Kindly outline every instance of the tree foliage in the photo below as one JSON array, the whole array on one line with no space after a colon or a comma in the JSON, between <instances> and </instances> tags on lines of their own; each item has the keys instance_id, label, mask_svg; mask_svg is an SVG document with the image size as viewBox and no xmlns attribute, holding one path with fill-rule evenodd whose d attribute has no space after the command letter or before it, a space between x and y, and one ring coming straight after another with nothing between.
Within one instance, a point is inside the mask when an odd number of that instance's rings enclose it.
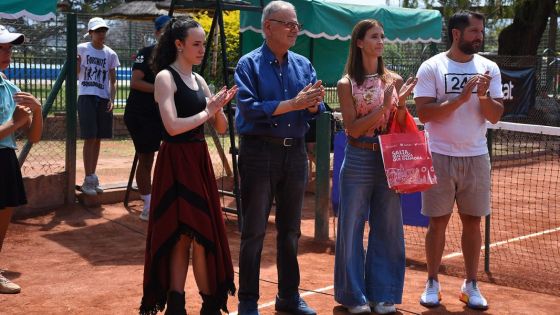
<instances>
[{"instance_id":1,"label":"tree foliage","mask_svg":"<svg viewBox=\"0 0 560 315\"><path fill-rule=\"evenodd\" d=\"M425 7L432 9L441 8L443 16L447 19L454 13L460 10L467 10L475 8L482 13L484 13L488 19L492 20L494 19L511 17L513 12L513 6L520 0L424 0Z\"/></svg>"},{"instance_id":2,"label":"tree foliage","mask_svg":"<svg viewBox=\"0 0 560 315\"><path fill-rule=\"evenodd\" d=\"M229 67L235 66L240 56L240 43L239 39L240 19L240 11L227 11L223 12L224 26L224 30L226 42L226 52L228 64ZM209 71L210 81L217 82L221 85L223 80L222 77L222 65L220 39L218 37L213 39L215 45L210 49L214 50L210 52L209 67L215 71ZM208 12L200 12L193 17L203 26L206 33L209 34L213 18Z\"/></svg>"},{"instance_id":3,"label":"tree foliage","mask_svg":"<svg viewBox=\"0 0 560 315\"><path fill-rule=\"evenodd\" d=\"M503 55L536 55L541 38L546 28L551 12L556 11L556 0L522 0L517 2L514 8L515 12L513 23L504 28L499 36L499 43L498 54Z\"/></svg>"},{"instance_id":4,"label":"tree foliage","mask_svg":"<svg viewBox=\"0 0 560 315\"><path fill-rule=\"evenodd\" d=\"M496 23L502 19L513 19L513 23L505 27L497 27L501 30L499 37L498 53L506 55L532 55L536 54L540 41L545 30L550 17L556 18L556 12L558 5L557 0L424 0L425 8L440 9L446 21L451 15L459 10L475 8L482 13L484 13L487 19L486 28L492 30L496 30ZM407 3L411 3L414 1L403 1Z\"/></svg>"},{"instance_id":5,"label":"tree foliage","mask_svg":"<svg viewBox=\"0 0 560 315\"><path fill-rule=\"evenodd\" d=\"M239 11L228 11L223 13L224 23L224 31L226 39L226 49L229 63L236 62L239 58L239 39L240 19L240 15ZM212 17L206 12L202 12L195 15L195 19L202 25L206 33L209 34L212 21Z\"/></svg>"}]
</instances>

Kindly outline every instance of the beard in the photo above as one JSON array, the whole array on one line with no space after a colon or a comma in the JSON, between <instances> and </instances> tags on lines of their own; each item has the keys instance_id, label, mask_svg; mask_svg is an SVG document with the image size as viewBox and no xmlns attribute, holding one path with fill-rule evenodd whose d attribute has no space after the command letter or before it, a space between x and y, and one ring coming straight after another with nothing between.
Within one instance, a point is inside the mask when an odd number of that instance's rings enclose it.
<instances>
[{"instance_id":1,"label":"beard","mask_svg":"<svg viewBox=\"0 0 560 315\"><path fill-rule=\"evenodd\" d=\"M471 55L479 52L482 46L482 42L480 41L475 41L467 42L469 41L464 41L462 37L461 38L458 47L464 54Z\"/></svg>"}]
</instances>

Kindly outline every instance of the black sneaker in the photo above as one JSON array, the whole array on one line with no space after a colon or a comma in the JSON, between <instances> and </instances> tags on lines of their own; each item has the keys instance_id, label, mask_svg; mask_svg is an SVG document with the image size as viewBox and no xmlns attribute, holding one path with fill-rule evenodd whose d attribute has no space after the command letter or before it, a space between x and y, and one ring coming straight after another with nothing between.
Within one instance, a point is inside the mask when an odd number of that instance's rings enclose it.
<instances>
[{"instance_id":1,"label":"black sneaker","mask_svg":"<svg viewBox=\"0 0 560 315\"><path fill-rule=\"evenodd\" d=\"M316 311L308 306L305 301L301 298L298 293L290 298L281 298L277 295L276 297L275 308L276 311L286 312L295 315L316 315Z\"/></svg>"}]
</instances>

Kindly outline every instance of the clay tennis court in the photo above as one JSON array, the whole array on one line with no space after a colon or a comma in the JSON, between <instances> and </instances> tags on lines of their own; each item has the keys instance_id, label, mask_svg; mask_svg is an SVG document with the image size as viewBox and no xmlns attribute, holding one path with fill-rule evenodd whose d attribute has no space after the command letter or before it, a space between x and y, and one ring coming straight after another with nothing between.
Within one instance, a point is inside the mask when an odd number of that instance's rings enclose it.
<instances>
[{"instance_id":1,"label":"clay tennis court","mask_svg":"<svg viewBox=\"0 0 560 315\"><path fill-rule=\"evenodd\" d=\"M127 210L122 203L104 205L98 208L86 208L78 204L54 209L38 216L14 219L9 229L0 260L6 276L22 286L22 292L17 295L1 295L0 300L0 314L136 314L141 295L145 238L147 225L138 219L141 203L133 200ZM558 271L558 232L553 228L560 226L557 214L544 225L534 222L531 204L518 211L516 197L499 201L500 207L494 210L492 222L491 273L484 273L481 258L481 288L491 304L487 314L555 314L560 303L560 277ZM403 303L398 307L400 314L463 314L480 313L467 309L458 299L459 288L462 282L462 258L458 241L458 218L453 216L442 268L443 306L433 309L424 308L417 303L426 278L423 248L424 228L406 226L407 258L406 280ZM314 194L308 193L305 201L300 244L301 293L318 314L347 314L346 310L335 302L333 296L334 243L333 217L330 222L330 242L314 242ZM274 299L277 284L274 216L272 212L264 248L261 269L261 314L274 314ZM110 182L123 181L129 174L131 159L127 141L115 141L102 144L102 153L99 165L101 177ZM226 213L225 217L235 271L237 267L240 236L235 215ZM200 301L192 274L190 272L187 281L187 309L190 314L198 314ZM519 172L543 182L543 176L537 176L525 165L507 165L507 174ZM514 180L500 185L500 189L507 189L512 195L517 191ZM238 300L233 296L228 303L231 314L236 314ZM535 272L531 267L535 264L551 272ZM511 210L516 211L517 223L511 220ZM232 181L218 179L219 183L228 186ZM223 204L235 206L230 199L224 198ZM223 173L218 166L216 174L219 178ZM555 206L560 200L546 200ZM551 231L542 235L534 231Z\"/></svg>"},{"instance_id":2,"label":"clay tennis court","mask_svg":"<svg viewBox=\"0 0 560 315\"><path fill-rule=\"evenodd\" d=\"M2 266L8 271L4 274L22 286L22 292L17 295L2 295L0 301L1 314L136 314L141 293L146 225L137 218L141 208L139 202L132 202L129 211L120 204L105 205L99 208L88 209L78 205L62 208L41 216L15 219L10 228L2 255ZM313 238L313 194L306 197L300 245L301 288L314 291L301 291L309 303L321 314L347 314L333 299L334 242L315 242ZM560 297L486 283L482 283L481 287L491 303L487 314L554 314L560 304ZM410 262L407 270L403 304L398 306L400 314L468 314L477 312L468 310L458 299L458 290L462 280L456 277L443 276L441 280L444 295L443 306L429 310L416 303L427 274L422 266ZM276 282L274 217L271 216L263 253L261 272L261 314L275 314L273 302L276 291ZM240 235L237 231L237 223L234 216L228 215L226 224L234 263L237 267ZM189 314L198 314L200 299L191 273L189 273L187 288L187 305ZM235 297L228 302L230 313L235 314L237 301Z\"/></svg>"},{"instance_id":3,"label":"clay tennis court","mask_svg":"<svg viewBox=\"0 0 560 315\"><path fill-rule=\"evenodd\" d=\"M560 163L557 149L553 155L548 154L522 155L503 158L495 157L492 163L492 209L490 235L490 273L484 273L484 257L482 251L479 267L479 275L482 280L497 284L560 296L560 204L559 185ZM463 263L460 244L460 220L455 214L451 219L447 235L446 249L443 256L443 271L447 274L458 276L463 275ZM425 259L422 246L425 230L413 227L404 227L407 243L407 258L423 263ZM484 219L482 226L484 235Z\"/></svg>"}]
</instances>

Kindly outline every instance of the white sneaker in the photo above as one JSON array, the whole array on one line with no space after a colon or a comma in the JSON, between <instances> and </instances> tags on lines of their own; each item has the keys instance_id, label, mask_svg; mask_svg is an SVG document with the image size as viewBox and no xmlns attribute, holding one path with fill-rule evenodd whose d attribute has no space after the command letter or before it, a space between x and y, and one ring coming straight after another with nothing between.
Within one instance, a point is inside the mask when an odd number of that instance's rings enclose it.
<instances>
[{"instance_id":1,"label":"white sneaker","mask_svg":"<svg viewBox=\"0 0 560 315\"><path fill-rule=\"evenodd\" d=\"M95 188L94 179L90 176L86 176L84 179L84 181L81 187L81 191L85 194L89 196L96 196L97 194L97 192Z\"/></svg>"},{"instance_id":2,"label":"white sneaker","mask_svg":"<svg viewBox=\"0 0 560 315\"><path fill-rule=\"evenodd\" d=\"M482 295L478 287L476 279L469 282L468 283L466 279L461 287L461 293L460 300L465 303L466 303L469 308L479 310L488 310L488 305L487 301Z\"/></svg>"},{"instance_id":3,"label":"white sneaker","mask_svg":"<svg viewBox=\"0 0 560 315\"><path fill-rule=\"evenodd\" d=\"M140 219L144 221L148 221L149 219L149 204L144 204L143 210L139 216Z\"/></svg>"},{"instance_id":4,"label":"white sneaker","mask_svg":"<svg viewBox=\"0 0 560 315\"><path fill-rule=\"evenodd\" d=\"M144 221L148 221L149 219L149 215L151 199L151 194L146 194L148 195L140 195L140 197L143 201L144 203L142 212L139 217L140 217L140 219Z\"/></svg>"},{"instance_id":5,"label":"white sneaker","mask_svg":"<svg viewBox=\"0 0 560 315\"><path fill-rule=\"evenodd\" d=\"M20 292L21 290L20 286L12 282L11 281L0 274L0 294L16 294Z\"/></svg>"},{"instance_id":6,"label":"white sneaker","mask_svg":"<svg viewBox=\"0 0 560 315\"><path fill-rule=\"evenodd\" d=\"M96 174L93 174L91 175L94 181L94 188L96 192L96 193L100 194L104 192L103 188L100 186L99 181L99 180Z\"/></svg>"},{"instance_id":7,"label":"white sneaker","mask_svg":"<svg viewBox=\"0 0 560 315\"><path fill-rule=\"evenodd\" d=\"M396 311L397 311L395 306L394 303L386 302L379 302L381 303L377 303L374 307L374 311L378 314L389 314L396 313Z\"/></svg>"},{"instance_id":8,"label":"white sneaker","mask_svg":"<svg viewBox=\"0 0 560 315\"><path fill-rule=\"evenodd\" d=\"M349 313L354 314L371 313L371 309L369 305L367 304L363 305L353 306L345 306L348 310Z\"/></svg>"},{"instance_id":9,"label":"white sneaker","mask_svg":"<svg viewBox=\"0 0 560 315\"><path fill-rule=\"evenodd\" d=\"M420 300L420 304L426 307L435 307L440 305L441 297L441 289L438 281L432 279L428 279L425 289L421 296Z\"/></svg>"}]
</instances>

